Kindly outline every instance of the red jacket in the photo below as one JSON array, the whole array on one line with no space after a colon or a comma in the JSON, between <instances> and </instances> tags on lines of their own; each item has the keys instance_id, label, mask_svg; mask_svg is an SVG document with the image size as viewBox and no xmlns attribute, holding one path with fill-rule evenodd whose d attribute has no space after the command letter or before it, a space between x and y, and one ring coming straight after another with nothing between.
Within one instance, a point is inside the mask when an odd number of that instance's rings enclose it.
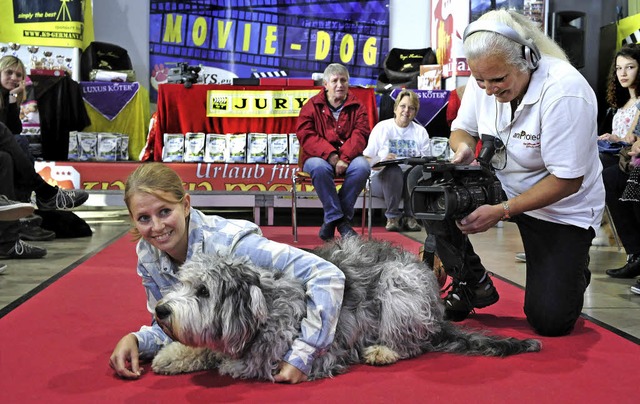
<instances>
[{"instance_id":1,"label":"red jacket","mask_svg":"<svg viewBox=\"0 0 640 404\"><path fill-rule=\"evenodd\" d=\"M297 122L296 135L299 141L302 152L299 164L301 168L309 157L320 157L326 160L332 152L337 152L341 160L349 163L355 158L361 155L366 146L370 132L367 110L353 94L349 93L337 121L335 120L326 100L324 88L320 93L309 99L301 109Z\"/></svg>"}]
</instances>

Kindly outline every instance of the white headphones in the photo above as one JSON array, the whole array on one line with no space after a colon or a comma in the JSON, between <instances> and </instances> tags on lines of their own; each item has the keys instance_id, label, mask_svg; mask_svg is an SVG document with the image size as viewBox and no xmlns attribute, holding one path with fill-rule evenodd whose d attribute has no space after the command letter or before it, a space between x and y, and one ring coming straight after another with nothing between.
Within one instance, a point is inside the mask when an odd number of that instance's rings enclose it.
<instances>
[{"instance_id":1,"label":"white headphones","mask_svg":"<svg viewBox=\"0 0 640 404\"><path fill-rule=\"evenodd\" d=\"M503 36L523 46L523 58L527 63L528 68L535 70L538 66L541 56L540 52L536 46L532 41L523 38L512 28L505 24L493 21L487 21L480 20L470 23L465 30L463 36L463 43L467 38L467 37L477 32L492 32Z\"/></svg>"}]
</instances>

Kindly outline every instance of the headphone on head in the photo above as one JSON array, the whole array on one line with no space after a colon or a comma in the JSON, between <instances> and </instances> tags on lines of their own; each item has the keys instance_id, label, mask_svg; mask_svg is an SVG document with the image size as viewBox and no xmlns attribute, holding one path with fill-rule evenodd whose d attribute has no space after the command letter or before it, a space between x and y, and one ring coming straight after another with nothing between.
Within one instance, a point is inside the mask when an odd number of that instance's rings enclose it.
<instances>
[{"instance_id":1,"label":"headphone on head","mask_svg":"<svg viewBox=\"0 0 640 404\"><path fill-rule=\"evenodd\" d=\"M505 37L523 46L523 58L526 62L529 69L535 70L538 66L541 55L536 45L530 40L525 39L512 28L505 24L493 21L488 21L478 20L469 24L465 29L463 36L463 42L471 35L477 32L493 32Z\"/></svg>"}]
</instances>

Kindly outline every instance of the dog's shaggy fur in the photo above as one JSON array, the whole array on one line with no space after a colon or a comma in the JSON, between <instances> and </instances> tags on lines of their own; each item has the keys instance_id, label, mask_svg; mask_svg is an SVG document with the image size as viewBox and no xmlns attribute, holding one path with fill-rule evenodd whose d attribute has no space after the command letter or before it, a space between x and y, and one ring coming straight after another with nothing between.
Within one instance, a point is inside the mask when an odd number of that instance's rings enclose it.
<instances>
[{"instance_id":1,"label":"dog's shaggy fur","mask_svg":"<svg viewBox=\"0 0 640 404\"><path fill-rule=\"evenodd\" d=\"M239 378L257 378L271 380L281 360L299 334L301 321L306 314L305 290L299 281L256 267L248 262L230 258L202 256L184 264L179 272L181 285L159 302L156 308L156 318L165 331L175 340L156 355L151 367L156 373L175 374L218 367L220 373ZM427 352L451 352L476 355L504 356L518 353L540 351L540 341L489 336L479 332L467 331L444 320L438 284L432 271L413 254L381 241L366 241L356 237L326 244L313 252L338 266L346 275L344 299L334 341L325 354L315 358L309 380L344 373L351 364L386 365Z\"/></svg>"}]
</instances>

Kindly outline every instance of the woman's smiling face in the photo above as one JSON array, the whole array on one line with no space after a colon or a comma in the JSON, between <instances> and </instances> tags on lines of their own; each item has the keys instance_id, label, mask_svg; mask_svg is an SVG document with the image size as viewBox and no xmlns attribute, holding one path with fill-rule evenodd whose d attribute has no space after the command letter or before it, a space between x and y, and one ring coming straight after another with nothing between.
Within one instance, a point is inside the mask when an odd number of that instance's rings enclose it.
<instances>
[{"instance_id":1,"label":"woman's smiling face","mask_svg":"<svg viewBox=\"0 0 640 404\"><path fill-rule=\"evenodd\" d=\"M189 195L186 195L184 201L180 203L171 203L166 200L171 200L171 194L164 192L158 192L163 198L147 193L139 192L132 197L130 203L130 213L135 226L142 238L158 249L167 253L177 261L185 262L188 240L187 218L189 213L190 205Z\"/></svg>"},{"instance_id":2,"label":"woman's smiling face","mask_svg":"<svg viewBox=\"0 0 640 404\"><path fill-rule=\"evenodd\" d=\"M488 56L475 59L468 62L473 77L480 88L485 90L486 94L495 96L498 102L504 103L512 101L516 99L521 99L527 89L531 75L531 72L523 72L515 66L506 63L505 59L498 56Z\"/></svg>"}]
</instances>

